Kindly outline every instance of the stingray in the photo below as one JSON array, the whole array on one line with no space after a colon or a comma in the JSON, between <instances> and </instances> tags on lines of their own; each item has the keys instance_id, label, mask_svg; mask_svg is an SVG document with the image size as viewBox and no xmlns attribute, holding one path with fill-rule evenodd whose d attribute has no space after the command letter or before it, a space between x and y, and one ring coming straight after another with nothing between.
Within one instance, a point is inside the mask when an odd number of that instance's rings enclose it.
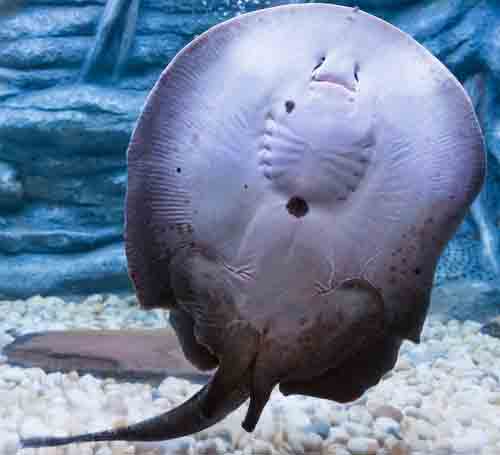
<instances>
[{"instance_id":1,"label":"stingray","mask_svg":"<svg viewBox=\"0 0 500 455\"><path fill-rule=\"evenodd\" d=\"M124 428L74 436L23 439L24 447L52 446L85 441L158 441L195 433L216 423L250 399L242 428L252 432L275 386L285 395L298 394L344 402L356 400L394 366L402 340L418 342L427 311L435 268L441 252L458 227L484 181L485 159L483 138L470 101L461 85L435 57L401 30L358 9L322 4L294 4L247 13L211 28L183 49L166 68L148 97L128 148L128 184L126 198L125 245L130 275L143 308L167 308L185 356L200 370L216 369L209 382L183 404L163 414Z\"/></svg>"}]
</instances>

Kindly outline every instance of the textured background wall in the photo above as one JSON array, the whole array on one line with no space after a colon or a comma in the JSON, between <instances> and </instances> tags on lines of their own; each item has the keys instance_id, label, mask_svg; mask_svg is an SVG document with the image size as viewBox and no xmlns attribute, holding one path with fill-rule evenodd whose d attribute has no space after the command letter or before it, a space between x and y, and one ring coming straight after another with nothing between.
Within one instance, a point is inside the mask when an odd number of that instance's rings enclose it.
<instances>
[{"instance_id":1,"label":"textured background wall","mask_svg":"<svg viewBox=\"0 0 500 455\"><path fill-rule=\"evenodd\" d=\"M148 92L167 63L183 45L212 25L239 13L288 2L227 0L0 0L0 297L25 297L36 293L73 295L129 289L122 239L123 201L126 184L125 150L135 121ZM500 270L497 241L499 204L500 150L499 100L500 74L500 3L495 0L359 0L335 2L344 5L356 5L391 22L408 32L440 58L465 85L472 97L486 136L489 152L489 170L487 186L440 263L437 282L468 277L484 279L495 278Z\"/></svg>"}]
</instances>

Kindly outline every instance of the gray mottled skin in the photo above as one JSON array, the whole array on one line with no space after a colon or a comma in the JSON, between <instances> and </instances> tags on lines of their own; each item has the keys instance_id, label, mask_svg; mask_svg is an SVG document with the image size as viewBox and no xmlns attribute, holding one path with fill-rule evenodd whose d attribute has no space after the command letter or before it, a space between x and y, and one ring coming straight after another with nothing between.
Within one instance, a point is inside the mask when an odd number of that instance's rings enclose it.
<instances>
[{"instance_id":1,"label":"gray mottled skin","mask_svg":"<svg viewBox=\"0 0 500 455\"><path fill-rule=\"evenodd\" d=\"M436 262L481 187L485 165L482 137L471 104L462 87L437 59L400 30L357 9L315 4L277 7L238 17L211 29L183 50L168 67L149 96L128 150L129 179L126 203L126 248L129 268L140 302L145 308L164 307L173 300L172 319L187 358L202 369L219 365L210 383L186 403L158 417L120 430L73 437L24 440L25 448L98 440L162 440L196 432L218 421L250 397L250 406L242 427L253 430L274 386L278 385L285 394L302 394L346 402L357 398L394 365L402 339L418 340L427 309Z\"/></svg>"}]
</instances>

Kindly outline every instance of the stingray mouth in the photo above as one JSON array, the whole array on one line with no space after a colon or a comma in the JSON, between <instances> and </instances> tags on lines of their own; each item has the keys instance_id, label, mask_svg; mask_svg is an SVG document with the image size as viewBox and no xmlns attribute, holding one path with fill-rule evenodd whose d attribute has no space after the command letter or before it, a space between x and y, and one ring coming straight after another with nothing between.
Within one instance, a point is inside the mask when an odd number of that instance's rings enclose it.
<instances>
[{"instance_id":1,"label":"stingray mouth","mask_svg":"<svg viewBox=\"0 0 500 455\"><path fill-rule=\"evenodd\" d=\"M327 65L325 56L320 60L313 70L311 77L311 86L322 86L332 88L340 88L347 91L352 94L358 91L359 79L359 64L356 62L351 65L347 65L347 68L337 69Z\"/></svg>"},{"instance_id":2,"label":"stingray mouth","mask_svg":"<svg viewBox=\"0 0 500 455\"><path fill-rule=\"evenodd\" d=\"M352 94L357 92L358 88L357 84L343 80L332 73L324 73L317 76L313 75L311 79L311 86L317 86L333 88L345 90Z\"/></svg>"}]
</instances>

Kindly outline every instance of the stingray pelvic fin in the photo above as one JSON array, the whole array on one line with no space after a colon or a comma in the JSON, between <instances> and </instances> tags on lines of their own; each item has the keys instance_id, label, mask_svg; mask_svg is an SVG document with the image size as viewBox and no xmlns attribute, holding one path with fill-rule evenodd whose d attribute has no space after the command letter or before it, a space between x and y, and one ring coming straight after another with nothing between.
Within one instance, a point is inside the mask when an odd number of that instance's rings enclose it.
<instances>
[{"instance_id":1,"label":"stingray pelvic fin","mask_svg":"<svg viewBox=\"0 0 500 455\"><path fill-rule=\"evenodd\" d=\"M211 418L214 411L217 407L217 403L224 397L228 395L244 381L256 358L259 341L259 335L257 331L246 322L241 320L235 320L227 325L221 338L222 347L219 366L212 379L205 398L202 405L202 412L206 418Z\"/></svg>"},{"instance_id":2,"label":"stingray pelvic fin","mask_svg":"<svg viewBox=\"0 0 500 455\"><path fill-rule=\"evenodd\" d=\"M255 428L266 405L269 399L273 389L277 382L278 381L273 381L271 376L267 375L268 370L264 368L257 362L254 370L253 381L250 391L250 404L245 418L242 424L243 429L248 432L252 432Z\"/></svg>"}]
</instances>

